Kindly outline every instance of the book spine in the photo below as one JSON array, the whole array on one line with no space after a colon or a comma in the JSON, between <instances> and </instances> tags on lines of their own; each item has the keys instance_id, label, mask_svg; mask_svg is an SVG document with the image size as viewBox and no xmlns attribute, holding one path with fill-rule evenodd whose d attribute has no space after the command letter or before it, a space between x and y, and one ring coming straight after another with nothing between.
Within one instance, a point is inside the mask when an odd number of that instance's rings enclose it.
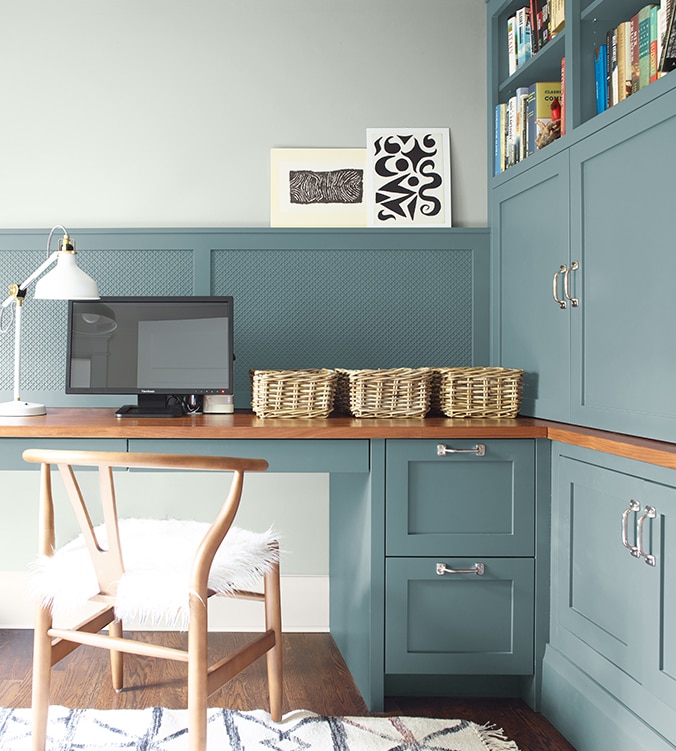
<instances>
[{"instance_id":1,"label":"book spine","mask_svg":"<svg viewBox=\"0 0 676 751\"><path fill-rule=\"evenodd\" d=\"M619 102L625 99L627 95L625 83L626 79L626 60L625 47L626 43L625 38L625 23L621 23L616 29L616 43L617 65L617 101Z\"/></svg>"},{"instance_id":2,"label":"book spine","mask_svg":"<svg viewBox=\"0 0 676 751\"><path fill-rule=\"evenodd\" d=\"M663 46L659 67L661 75L676 69L676 0L671 0Z\"/></svg>"},{"instance_id":3,"label":"book spine","mask_svg":"<svg viewBox=\"0 0 676 751\"><path fill-rule=\"evenodd\" d=\"M538 13L538 0L530 0L529 16L531 31L531 54L534 55L539 51L540 43L539 45Z\"/></svg>"},{"instance_id":4,"label":"book spine","mask_svg":"<svg viewBox=\"0 0 676 751\"><path fill-rule=\"evenodd\" d=\"M658 43L658 6L654 5L651 9L650 14L650 35L649 68L649 82L651 83L657 80L657 63L658 59L657 55Z\"/></svg>"},{"instance_id":5,"label":"book spine","mask_svg":"<svg viewBox=\"0 0 676 751\"><path fill-rule=\"evenodd\" d=\"M516 32L516 17L512 16L507 21L507 37L508 59L508 66L509 76L516 72L517 66Z\"/></svg>"},{"instance_id":6,"label":"book spine","mask_svg":"<svg viewBox=\"0 0 676 751\"><path fill-rule=\"evenodd\" d=\"M618 96L618 77L617 36L617 29L611 29L607 34L608 73L608 93L607 95L609 107L615 105L619 101Z\"/></svg>"},{"instance_id":7,"label":"book spine","mask_svg":"<svg viewBox=\"0 0 676 751\"><path fill-rule=\"evenodd\" d=\"M639 12L638 26L639 36L639 90L645 88L650 82L650 29L651 25L650 18L652 6L645 6Z\"/></svg>"},{"instance_id":8,"label":"book spine","mask_svg":"<svg viewBox=\"0 0 676 751\"><path fill-rule=\"evenodd\" d=\"M550 0L550 34L554 35L560 32L565 27L565 5L564 0Z\"/></svg>"},{"instance_id":9,"label":"book spine","mask_svg":"<svg viewBox=\"0 0 676 751\"><path fill-rule=\"evenodd\" d=\"M527 146L526 142L527 134L527 109L528 87L519 87L516 91L516 118L515 149L515 159L520 162L527 157Z\"/></svg>"},{"instance_id":10,"label":"book spine","mask_svg":"<svg viewBox=\"0 0 676 751\"><path fill-rule=\"evenodd\" d=\"M565 135L566 131L566 59L564 55L561 60L561 135Z\"/></svg>"},{"instance_id":11,"label":"book spine","mask_svg":"<svg viewBox=\"0 0 676 751\"><path fill-rule=\"evenodd\" d=\"M607 87L607 46L604 44L598 46L594 51L594 71L595 79L596 111L599 114L607 109L608 103L606 91Z\"/></svg>"},{"instance_id":12,"label":"book spine","mask_svg":"<svg viewBox=\"0 0 676 751\"><path fill-rule=\"evenodd\" d=\"M640 77L639 54L639 17L636 13L631 19L631 31L630 35L631 57L631 87L632 93L636 93L639 89Z\"/></svg>"},{"instance_id":13,"label":"book spine","mask_svg":"<svg viewBox=\"0 0 676 751\"><path fill-rule=\"evenodd\" d=\"M550 4L549 0L546 0L541 6L538 16L538 26L540 37L539 45L541 49L550 39Z\"/></svg>"},{"instance_id":14,"label":"book spine","mask_svg":"<svg viewBox=\"0 0 676 751\"><path fill-rule=\"evenodd\" d=\"M517 67L522 66L527 62L531 55L530 44L530 36L529 11L528 7L522 7L516 11L516 43Z\"/></svg>"}]
</instances>

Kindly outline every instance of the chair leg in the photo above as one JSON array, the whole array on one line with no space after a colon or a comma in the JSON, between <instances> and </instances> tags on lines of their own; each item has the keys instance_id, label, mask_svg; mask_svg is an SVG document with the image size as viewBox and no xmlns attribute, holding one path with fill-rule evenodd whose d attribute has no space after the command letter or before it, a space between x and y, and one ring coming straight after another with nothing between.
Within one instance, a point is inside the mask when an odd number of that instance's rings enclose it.
<instances>
[{"instance_id":1,"label":"chair leg","mask_svg":"<svg viewBox=\"0 0 676 751\"><path fill-rule=\"evenodd\" d=\"M116 692L120 692L123 688L124 684L124 655L121 651L111 650L110 655L111 674L113 687ZM120 620L115 619L108 626L109 636L120 638L123 636L123 626Z\"/></svg>"},{"instance_id":2,"label":"chair leg","mask_svg":"<svg viewBox=\"0 0 676 751\"><path fill-rule=\"evenodd\" d=\"M282 718L283 690L282 641L281 600L279 564L275 564L265 577L264 582L266 629L275 631L275 645L266 655L271 718L275 722L280 722Z\"/></svg>"},{"instance_id":3,"label":"chair leg","mask_svg":"<svg viewBox=\"0 0 676 751\"><path fill-rule=\"evenodd\" d=\"M51 637L47 634L52 624L51 613L49 609L38 606L35 622L34 633L32 703L33 716L32 745L33 751L45 751L48 719L52 652L51 643Z\"/></svg>"},{"instance_id":4,"label":"chair leg","mask_svg":"<svg viewBox=\"0 0 676 751\"><path fill-rule=\"evenodd\" d=\"M190 618L188 630L188 733L189 751L206 751L207 725L207 681L208 661L207 606L206 597L202 601L196 594L190 593Z\"/></svg>"}]
</instances>

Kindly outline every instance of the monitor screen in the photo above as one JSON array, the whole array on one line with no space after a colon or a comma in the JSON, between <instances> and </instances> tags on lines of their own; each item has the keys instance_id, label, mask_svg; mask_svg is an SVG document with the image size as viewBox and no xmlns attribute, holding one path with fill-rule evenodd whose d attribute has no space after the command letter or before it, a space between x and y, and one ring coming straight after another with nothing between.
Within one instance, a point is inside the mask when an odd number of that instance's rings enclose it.
<instances>
[{"instance_id":1,"label":"monitor screen","mask_svg":"<svg viewBox=\"0 0 676 751\"><path fill-rule=\"evenodd\" d=\"M233 394L233 297L105 297L98 300L70 300L69 307L66 393L75 394L114 394L137 395L138 406L125 405L126 414L156 413L181 414L188 400L205 395Z\"/></svg>"}]
</instances>

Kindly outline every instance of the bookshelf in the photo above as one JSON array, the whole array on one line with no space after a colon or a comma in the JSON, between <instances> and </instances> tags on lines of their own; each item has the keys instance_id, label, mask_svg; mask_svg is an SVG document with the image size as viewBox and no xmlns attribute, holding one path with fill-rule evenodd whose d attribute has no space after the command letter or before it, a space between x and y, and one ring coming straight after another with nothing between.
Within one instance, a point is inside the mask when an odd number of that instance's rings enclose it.
<instances>
[{"instance_id":1,"label":"bookshelf","mask_svg":"<svg viewBox=\"0 0 676 751\"><path fill-rule=\"evenodd\" d=\"M514 176L513 170L526 168L566 147L632 110L676 87L676 75L665 74L660 79L597 115L596 86L594 74L594 50L606 41L607 32L633 16L647 4L647 0L564 0L565 26L526 62L510 73L507 33L508 20L515 15L518 9L529 4L529 0L487 0L488 18L488 85L489 181L498 181ZM519 163L495 174L496 106L516 95L518 89L536 82L561 81L561 67L565 58L565 105L563 130L565 135L525 160L525 164Z\"/></svg>"}]
</instances>

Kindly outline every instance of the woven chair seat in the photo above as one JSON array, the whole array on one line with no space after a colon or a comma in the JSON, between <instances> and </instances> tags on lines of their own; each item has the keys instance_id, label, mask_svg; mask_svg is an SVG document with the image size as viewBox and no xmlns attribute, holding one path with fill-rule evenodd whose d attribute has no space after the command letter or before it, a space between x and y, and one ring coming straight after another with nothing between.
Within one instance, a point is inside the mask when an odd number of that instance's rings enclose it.
<instances>
[{"instance_id":1,"label":"woven chair seat","mask_svg":"<svg viewBox=\"0 0 676 751\"><path fill-rule=\"evenodd\" d=\"M119 526L125 572L117 583L115 616L122 621L133 620L147 628L165 627L181 630L187 629L189 618L189 597L192 563L198 547L210 525L202 522L178 520L120 519ZM33 596L56 614L75 610L100 592L92 564L82 534L56 551L54 556L40 556L30 568L30 583ZM256 533L232 526L217 552L209 575L208 588L215 593L227 595L239 590L255 590L263 576L278 559L275 532ZM105 529L102 525L95 529L100 547L107 548Z\"/></svg>"}]
</instances>

